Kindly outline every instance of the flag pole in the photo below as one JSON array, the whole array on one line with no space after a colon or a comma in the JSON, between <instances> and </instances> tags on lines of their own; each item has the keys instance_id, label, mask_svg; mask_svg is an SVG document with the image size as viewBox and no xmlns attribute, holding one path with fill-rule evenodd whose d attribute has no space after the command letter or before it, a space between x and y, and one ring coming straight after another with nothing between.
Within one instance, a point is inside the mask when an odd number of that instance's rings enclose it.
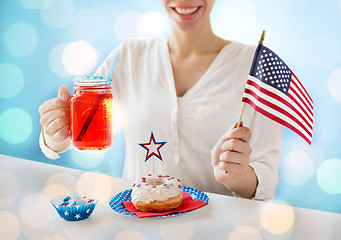
<instances>
[{"instance_id":1,"label":"flag pole","mask_svg":"<svg viewBox=\"0 0 341 240\"><path fill-rule=\"evenodd\" d=\"M236 127L237 128L239 127L241 123L244 110L245 106L245 102L243 102L242 105L238 120ZM263 30L262 33L261 37L258 44L261 45L263 45L263 43L265 36L265 30Z\"/></svg>"}]
</instances>

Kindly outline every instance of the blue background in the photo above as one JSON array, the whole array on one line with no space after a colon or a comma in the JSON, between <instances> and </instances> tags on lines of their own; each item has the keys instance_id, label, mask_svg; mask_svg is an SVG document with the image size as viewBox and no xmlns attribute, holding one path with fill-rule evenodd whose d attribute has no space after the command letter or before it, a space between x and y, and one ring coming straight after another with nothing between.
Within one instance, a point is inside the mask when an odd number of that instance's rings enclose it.
<instances>
[{"instance_id":1,"label":"blue background","mask_svg":"<svg viewBox=\"0 0 341 240\"><path fill-rule=\"evenodd\" d=\"M38 107L46 100L56 96L58 88L62 83L73 89L72 75L92 74L111 50L127 37L143 36L168 33L171 28L166 15L159 1L151 0L97 1L85 0L81 1L63 0L2 0L0 11L0 154L90 171L98 172L119 177L122 173L124 154L124 136L121 128L116 129L115 144L108 152L97 154L83 154L72 150L63 154L59 160L50 160L43 155L38 145L40 130ZM213 29L220 37L256 45L263 29L267 32L264 44L278 54L300 79L314 100L314 127L313 142L311 147L289 130L285 129L283 143L283 149L279 183L274 201L301 207L341 213L341 150L340 141L341 129L339 125L341 116L341 1L288 0L284 1L257 0L217 0L211 16ZM69 62L62 57L68 54L84 54L78 60L85 60L80 64ZM82 47L83 52L77 51L78 47Z\"/></svg>"}]
</instances>

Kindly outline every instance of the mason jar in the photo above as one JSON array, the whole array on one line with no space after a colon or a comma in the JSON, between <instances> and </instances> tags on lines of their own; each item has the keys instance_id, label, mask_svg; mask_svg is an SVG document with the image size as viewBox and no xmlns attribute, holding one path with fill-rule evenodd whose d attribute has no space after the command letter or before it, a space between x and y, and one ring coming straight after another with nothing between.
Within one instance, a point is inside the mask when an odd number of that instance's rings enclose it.
<instances>
[{"instance_id":1,"label":"mason jar","mask_svg":"<svg viewBox=\"0 0 341 240\"><path fill-rule=\"evenodd\" d=\"M70 105L71 109L70 127L71 133L71 141L74 148L81 151L85 150L94 151L106 150L109 149L113 141L112 126L112 104L113 96L111 90L111 85L112 79L99 76L74 77L74 92L71 97Z\"/></svg>"}]
</instances>

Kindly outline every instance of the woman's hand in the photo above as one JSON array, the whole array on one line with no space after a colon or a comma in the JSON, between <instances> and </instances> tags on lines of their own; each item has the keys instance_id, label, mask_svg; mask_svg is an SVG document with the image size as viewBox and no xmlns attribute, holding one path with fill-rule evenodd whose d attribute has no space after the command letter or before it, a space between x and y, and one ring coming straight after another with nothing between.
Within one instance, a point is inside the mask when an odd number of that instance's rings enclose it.
<instances>
[{"instance_id":1,"label":"woman's hand","mask_svg":"<svg viewBox=\"0 0 341 240\"><path fill-rule=\"evenodd\" d=\"M39 112L41 117L40 120L42 127L43 134L45 142L52 150L57 151L63 150L69 143L70 117L70 102L69 104L70 97L70 93L68 89L65 85L61 85L58 92L58 97L45 101L39 108Z\"/></svg>"},{"instance_id":2,"label":"woman's hand","mask_svg":"<svg viewBox=\"0 0 341 240\"><path fill-rule=\"evenodd\" d=\"M240 127L236 128L237 123L229 129L221 138L215 146L212 151L211 157L214 170L214 174L217 181L223 184L232 191L241 196L247 198L251 198L254 196L257 185L257 178L252 168L248 165L250 161L250 157L252 150L249 144L250 136L250 130L241 123Z\"/></svg>"}]
</instances>

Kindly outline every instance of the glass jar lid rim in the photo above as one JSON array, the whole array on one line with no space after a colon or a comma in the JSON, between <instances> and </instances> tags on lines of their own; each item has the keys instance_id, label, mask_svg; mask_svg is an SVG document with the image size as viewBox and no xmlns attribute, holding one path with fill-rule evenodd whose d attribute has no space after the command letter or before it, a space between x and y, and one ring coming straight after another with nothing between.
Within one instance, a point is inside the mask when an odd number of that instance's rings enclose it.
<instances>
[{"instance_id":1,"label":"glass jar lid rim","mask_svg":"<svg viewBox=\"0 0 341 240\"><path fill-rule=\"evenodd\" d=\"M75 77L73 81L76 84L91 84L89 85L96 84L94 85L101 84L109 84L113 81L112 80L111 78L107 78L102 76L78 76L80 77Z\"/></svg>"}]
</instances>

